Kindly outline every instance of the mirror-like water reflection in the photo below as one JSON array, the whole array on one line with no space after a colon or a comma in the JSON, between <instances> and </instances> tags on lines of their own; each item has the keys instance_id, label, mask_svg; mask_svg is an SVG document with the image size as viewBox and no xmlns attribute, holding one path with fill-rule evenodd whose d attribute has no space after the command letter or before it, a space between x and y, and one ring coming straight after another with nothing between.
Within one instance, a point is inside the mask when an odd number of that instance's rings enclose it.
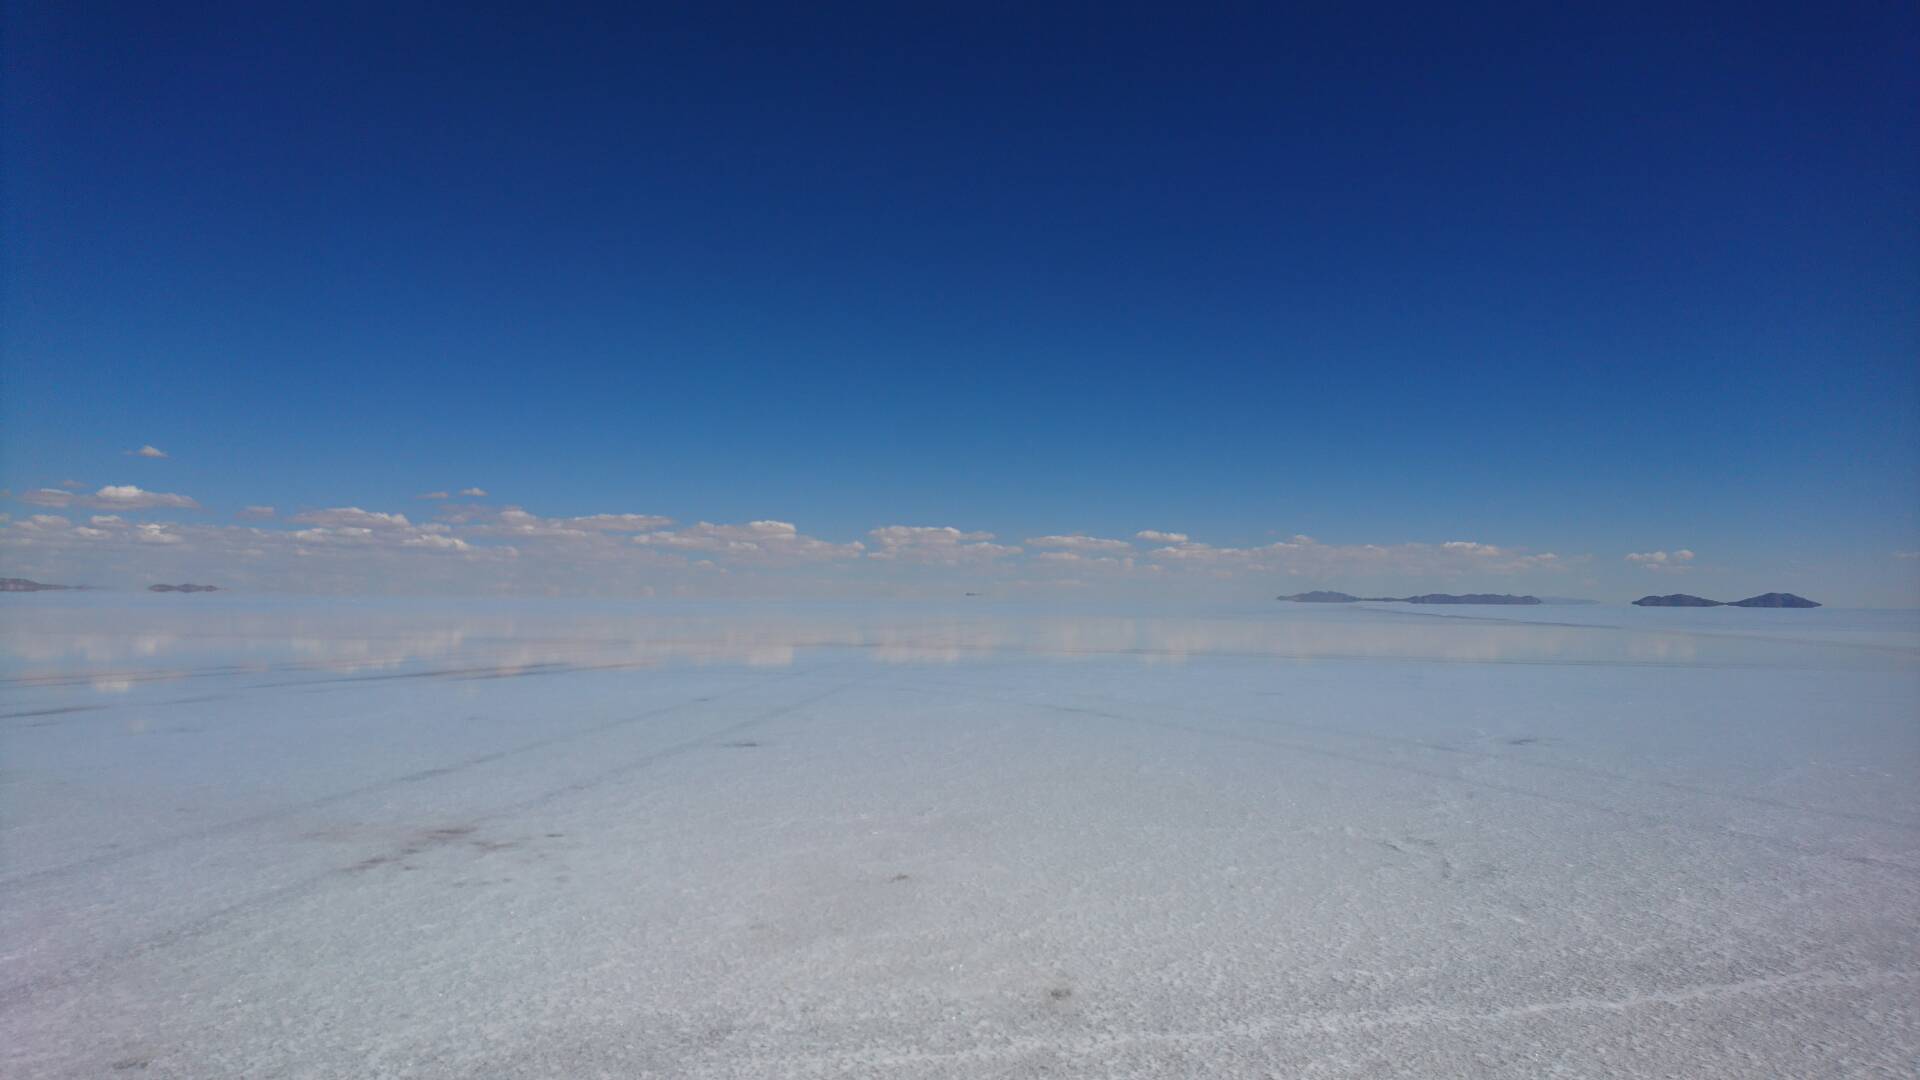
<instances>
[{"instance_id":1,"label":"mirror-like water reflection","mask_svg":"<svg viewBox=\"0 0 1920 1080\"><path fill-rule=\"evenodd\" d=\"M108 692L140 682L217 673L360 675L441 669L450 676L506 675L556 669L703 663L785 668L810 651L847 650L887 664L954 664L1030 656L1058 662L1115 658L1146 664L1176 664L1197 656L1311 660L1358 659L1490 663L1902 666L1920 655L1920 621L1903 612L1719 612L1713 621L1655 612L1572 609L1488 610L1466 615L1374 608L1277 608L1270 611L1133 615L899 605L672 608L497 603L439 609L391 602L242 601L197 598L165 604L100 602L16 604L0 627L0 676L19 686L84 681Z\"/></svg>"},{"instance_id":2,"label":"mirror-like water reflection","mask_svg":"<svg viewBox=\"0 0 1920 1080\"><path fill-rule=\"evenodd\" d=\"M136 1060L176 1075L350 1075L368 1047L397 1037L393 1073L504 1075L498 1055L531 1054L530 1075L849 1075L914 1061L945 1077L1042 1065L1084 1023L1118 1045L1200 1047L1209 1061L1252 1061L1279 1042L1355 1062L1397 1036L1411 1061L1466 1062L1460 1031L1502 1048L1514 1023L1560 1023L1540 1044L1630 1045L1651 1009L1683 1031L1765 1030L1863 1055L1878 1043L1845 1035L1853 1017L1911 1015L1912 896L1920 875L1920 638L1911 615L1835 611L1417 610L1276 605L1205 612L1056 611L987 603L826 605L356 602L94 595L0 599L0 1072L98 1077ZM1685 1043L1655 1075L1696 1075ZM433 1026L410 1022L424 1000L441 1010ZM473 1051L468 1033L484 1028L502 1041Z\"/></svg>"}]
</instances>

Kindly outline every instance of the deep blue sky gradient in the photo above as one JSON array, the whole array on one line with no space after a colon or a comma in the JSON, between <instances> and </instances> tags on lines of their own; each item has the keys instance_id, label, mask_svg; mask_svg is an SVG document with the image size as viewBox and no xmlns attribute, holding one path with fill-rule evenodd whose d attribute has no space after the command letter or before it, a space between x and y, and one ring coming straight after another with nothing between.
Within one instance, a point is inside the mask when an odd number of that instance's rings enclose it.
<instances>
[{"instance_id":1,"label":"deep blue sky gradient","mask_svg":"<svg viewBox=\"0 0 1920 1080\"><path fill-rule=\"evenodd\" d=\"M1620 551L1685 546L1743 560L1877 559L1920 546L1920 125L1920 8L1894 4L1778 7L1245 8L943 5L459 9L445 5L10 5L6 32L4 481L17 490L71 478L190 493L219 513L244 505L406 507L418 491L476 484L547 515L634 510L716 522L776 517L833 538L892 521L1031 533L1175 528L1227 544L1302 532L1333 542L1471 539L1616 558ZM142 442L169 450L166 463L123 458Z\"/></svg>"}]
</instances>

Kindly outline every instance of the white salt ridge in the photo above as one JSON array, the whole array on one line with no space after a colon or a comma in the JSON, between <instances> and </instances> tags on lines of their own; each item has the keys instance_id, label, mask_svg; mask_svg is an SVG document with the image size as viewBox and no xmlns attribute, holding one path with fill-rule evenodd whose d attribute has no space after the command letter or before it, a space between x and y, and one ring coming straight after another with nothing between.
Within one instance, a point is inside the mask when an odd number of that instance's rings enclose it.
<instances>
[{"instance_id":1,"label":"white salt ridge","mask_svg":"<svg viewBox=\"0 0 1920 1080\"><path fill-rule=\"evenodd\" d=\"M91 596L9 602L0 631L0 1074L11 1076L1604 1076L1909 1075L1920 1052L1920 623L1885 613L1740 611L1736 627L1603 609L1543 608L1431 619L1369 610L1070 615L992 608L327 604L218 597L190 608Z\"/></svg>"}]
</instances>

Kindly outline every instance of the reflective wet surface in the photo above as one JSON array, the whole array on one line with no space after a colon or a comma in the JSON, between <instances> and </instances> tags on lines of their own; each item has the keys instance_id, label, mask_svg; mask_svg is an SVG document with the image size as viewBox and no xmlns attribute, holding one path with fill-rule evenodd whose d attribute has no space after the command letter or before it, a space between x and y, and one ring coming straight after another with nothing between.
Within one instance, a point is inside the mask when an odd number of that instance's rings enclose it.
<instances>
[{"instance_id":1,"label":"reflective wet surface","mask_svg":"<svg viewBox=\"0 0 1920 1080\"><path fill-rule=\"evenodd\" d=\"M1920 1045L1920 622L1909 612L1268 606L1209 612L1054 611L1012 606L350 602L90 594L9 598L0 614L0 1050L8 1075L907 1075L1580 1075L1904 1075Z\"/></svg>"}]
</instances>

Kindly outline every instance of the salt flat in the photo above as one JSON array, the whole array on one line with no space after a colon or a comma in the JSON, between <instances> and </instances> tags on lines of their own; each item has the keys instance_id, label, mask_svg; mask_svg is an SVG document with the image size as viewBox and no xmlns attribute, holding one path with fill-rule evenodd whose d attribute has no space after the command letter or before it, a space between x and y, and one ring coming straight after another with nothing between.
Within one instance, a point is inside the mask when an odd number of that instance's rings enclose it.
<instances>
[{"instance_id":1,"label":"salt flat","mask_svg":"<svg viewBox=\"0 0 1920 1080\"><path fill-rule=\"evenodd\" d=\"M1055 612L986 600L945 606L365 602L81 594L6 598L0 612L0 1074L21 1077L1479 1076L1911 1077L1920 1053L1920 625L1910 612L1264 606L1202 613Z\"/></svg>"}]
</instances>

